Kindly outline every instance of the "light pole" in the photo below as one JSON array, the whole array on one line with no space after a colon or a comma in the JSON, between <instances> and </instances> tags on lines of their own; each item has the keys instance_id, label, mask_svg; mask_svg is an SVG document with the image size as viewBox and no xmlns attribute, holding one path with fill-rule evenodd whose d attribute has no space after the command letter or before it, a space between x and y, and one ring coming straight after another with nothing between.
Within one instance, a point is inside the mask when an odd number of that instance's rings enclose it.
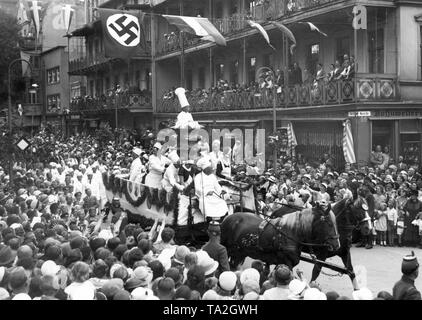
<instances>
[{"instance_id":1,"label":"light pole","mask_svg":"<svg viewBox=\"0 0 422 320\"><path fill-rule=\"evenodd\" d=\"M19 62L23 62L27 63L30 69L31 74L32 72L32 66L27 60L23 59L16 59L12 61L11 61L8 67L8 119L9 131L11 142L12 140L12 109L11 88L11 68L12 70L13 65ZM13 162L14 154L13 152L9 161L9 176L11 184L13 185Z\"/></svg>"},{"instance_id":2,"label":"light pole","mask_svg":"<svg viewBox=\"0 0 422 320\"><path fill-rule=\"evenodd\" d=\"M277 90L275 82L276 79L274 71L271 68L267 67L262 67L257 70L257 79L259 84L259 78L267 79L271 81L273 94L273 134L276 134L277 130L276 119L276 114L277 94ZM277 149L278 148L274 147L273 154L273 160L274 170L278 169L277 168Z\"/></svg>"}]
</instances>

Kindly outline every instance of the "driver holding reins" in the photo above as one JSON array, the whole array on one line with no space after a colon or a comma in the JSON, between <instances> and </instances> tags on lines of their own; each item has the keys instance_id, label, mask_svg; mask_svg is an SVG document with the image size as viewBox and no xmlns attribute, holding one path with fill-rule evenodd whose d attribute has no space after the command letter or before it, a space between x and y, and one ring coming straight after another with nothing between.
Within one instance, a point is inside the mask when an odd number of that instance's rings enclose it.
<instances>
[{"instance_id":1,"label":"driver holding reins","mask_svg":"<svg viewBox=\"0 0 422 320\"><path fill-rule=\"evenodd\" d=\"M224 216L228 215L228 208L226 202L222 196L223 191L213 171L212 163L209 157L203 157L198 160L197 167L203 171L196 175L194 179L195 189L195 193L198 198L200 210L204 214L208 221L214 220L218 220L222 221Z\"/></svg>"}]
</instances>

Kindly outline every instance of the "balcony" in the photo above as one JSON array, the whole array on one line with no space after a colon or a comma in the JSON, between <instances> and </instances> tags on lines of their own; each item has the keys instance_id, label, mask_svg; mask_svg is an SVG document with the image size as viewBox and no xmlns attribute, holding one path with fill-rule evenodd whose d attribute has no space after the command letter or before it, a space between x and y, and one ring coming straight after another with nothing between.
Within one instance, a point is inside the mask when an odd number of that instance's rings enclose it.
<instances>
[{"instance_id":1,"label":"balcony","mask_svg":"<svg viewBox=\"0 0 422 320\"><path fill-rule=\"evenodd\" d=\"M372 102L397 101L399 97L396 77L389 75L381 75L359 74L356 83L357 89L354 80L335 81L316 85L312 84L307 84L292 86L278 88L277 99L277 108L284 108L345 104L359 102ZM250 90L217 92L205 95L188 97L193 111L191 112L218 111L256 110L273 108L273 89L263 89L261 90ZM171 99L161 99L157 104L157 113L179 113L180 107L177 98Z\"/></svg>"},{"instance_id":2,"label":"balcony","mask_svg":"<svg viewBox=\"0 0 422 320\"><path fill-rule=\"evenodd\" d=\"M117 109L137 110L141 109L147 111L152 111L151 97L151 93L123 93L118 95L108 96L102 95L101 97L95 98L89 96L76 98L73 99L70 104L70 108L71 112L104 112Z\"/></svg>"}]
</instances>

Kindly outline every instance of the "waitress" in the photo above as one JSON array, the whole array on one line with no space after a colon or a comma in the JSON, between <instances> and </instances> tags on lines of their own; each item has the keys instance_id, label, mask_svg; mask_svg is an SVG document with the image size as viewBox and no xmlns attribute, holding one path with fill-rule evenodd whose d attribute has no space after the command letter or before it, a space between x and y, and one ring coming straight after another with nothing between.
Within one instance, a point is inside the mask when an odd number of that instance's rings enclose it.
<instances>
[{"instance_id":1,"label":"waitress","mask_svg":"<svg viewBox=\"0 0 422 320\"><path fill-rule=\"evenodd\" d=\"M153 154L150 155L149 160L148 166L149 168L149 172L146 176L145 181L145 185L152 188L161 189L162 185L163 174L168 165L171 163L169 159L162 155L162 145L158 142L156 142L153 147Z\"/></svg>"}]
</instances>

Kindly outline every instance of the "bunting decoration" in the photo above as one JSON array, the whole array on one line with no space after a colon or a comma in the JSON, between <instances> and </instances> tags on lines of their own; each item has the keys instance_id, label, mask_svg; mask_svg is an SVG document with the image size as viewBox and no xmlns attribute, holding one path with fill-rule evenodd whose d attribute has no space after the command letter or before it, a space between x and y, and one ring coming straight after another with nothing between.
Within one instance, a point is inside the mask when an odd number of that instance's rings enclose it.
<instances>
[{"instance_id":1,"label":"bunting decoration","mask_svg":"<svg viewBox=\"0 0 422 320\"><path fill-rule=\"evenodd\" d=\"M197 17L180 16L168 15L162 15L168 22L170 24L174 25L182 31L201 37L202 40L207 41L214 42L218 45L222 46L226 46L226 41L224 37L220 33L217 29L207 18Z\"/></svg>"},{"instance_id":2,"label":"bunting decoration","mask_svg":"<svg viewBox=\"0 0 422 320\"><path fill-rule=\"evenodd\" d=\"M322 35L326 37L328 37L328 35L320 30L319 28L312 23L310 22L298 22L301 24L308 24L309 28L310 26L311 31L316 31Z\"/></svg>"},{"instance_id":3,"label":"bunting decoration","mask_svg":"<svg viewBox=\"0 0 422 320\"><path fill-rule=\"evenodd\" d=\"M67 4L65 5L64 5L62 9L63 20L66 30L66 32L68 35L72 20L75 10L72 7L71 5Z\"/></svg>"},{"instance_id":4,"label":"bunting decoration","mask_svg":"<svg viewBox=\"0 0 422 320\"><path fill-rule=\"evenodd\" d=\"M276 50L274 46L271 45L268 33L266 31L260 24L255 22L251 20L248 20L247 23L253 28L257 29L261 34L264 38L270 47L274 50Z\"/></svg>"},{"instance_id":5,"label":"bunting decoration","mask_svg":"<svg viewBox=\"0 0 422 320\"><path fill-rule=\"evenodd\" d=\"M103 39L105 51L105 57L110 58L118 58L127 59L131 57L136 56L140 49L145 46L144 41L141 36L143 33L142 25L143 26L144 13L136 11L125 11L109 9L102 9L98 8L97 11L99 12L103 33Z\"/></svg>"},{"instance_id":6,"label":"bunting decoration","mask_svg":"<svg viewBox=\"0 0 422 320\"><path fill-rule=\"evenodd\" d=\"M25 2L21 0L20 0L18 4L18 8L17 17L18 23L21 27L30 23L30 21L27 14L28 9Z\"/></svg>"},{"instance_id":7,"label":"bunting decoration","mask_svg":"<svg viewBox=\"0 0 422 320\"><path fill-rule=\"evenodd\" d=\"M344 127L343 132L343 149L344 157L346 162L352 164L352 163L356 163L356 160L354 150L354 145L352 133L351 128L351 123L349 119L348 119L344 121L343 126Z\"/></svg>"},{"instance_id":8,"label":"bunting decoration","mask_svg":"<svg viewBox=\"0 0 422 320\"><path fill-rule=\"evenodd\" d=\"M275 21L271 21L271 23L275 26L287 36L293 43L294 44L290 47L290 51L292 55L293 53L293 51L296 46L296 40L293 33L292 33L290 29L289 29L281 23Z\"/></svg>"},{"instance_id":9,"label":"bunting decoration","mask_svg":"<svg viewBox=\"0 0 422 320\"><path fill-rule=\"evenodd\" d=\"M30 1L30 15L35 27L36 35L36 39L38 39L40 31L41 18L43 6L42 8L42 2L37 0L32 0L34 1Z\"/></svg>"}]
</instances>

